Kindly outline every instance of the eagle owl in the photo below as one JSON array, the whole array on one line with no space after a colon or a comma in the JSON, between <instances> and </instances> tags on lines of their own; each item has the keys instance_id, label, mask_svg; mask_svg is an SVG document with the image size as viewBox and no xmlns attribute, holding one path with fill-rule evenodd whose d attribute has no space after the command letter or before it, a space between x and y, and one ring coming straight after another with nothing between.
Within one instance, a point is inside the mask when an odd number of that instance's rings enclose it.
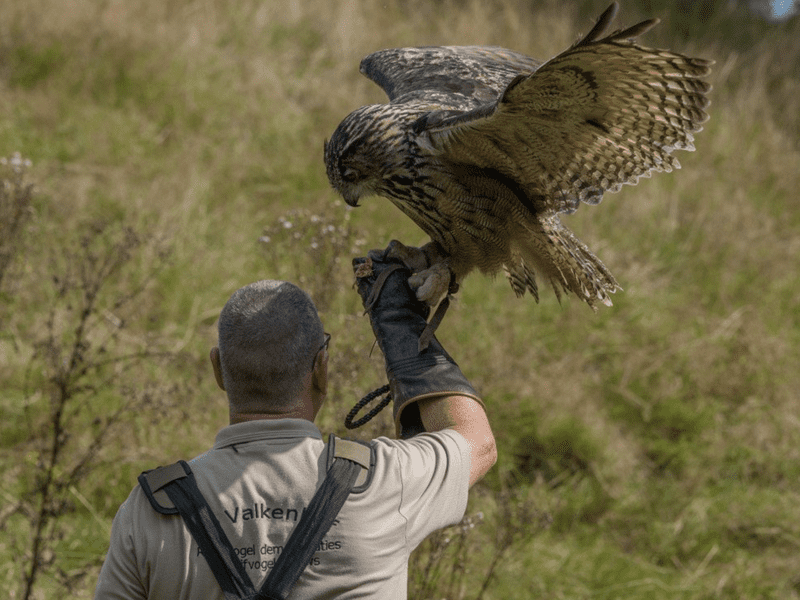
<instances>
[{"instance_id":1,"label":"eagle owl","mask_svg":"<svg viewBox=\"0 0 800 600\"><path fill-rule=\"evenodd\" d=\"M517 296L530 292L538 301L537 275L549 282L560 300L562 292L572 292L593 308L599 303L611 305L610 295L620 287L608 269L561 221L558 214L574 212L581 203L598 204L606 191L614 192L654 172L680 168L674 150L694 150L693 135L707 119L710 61L637 45L633 40L658 23L656 18L604 35L618 8L615 2L603 13L590 33L546 63L500 47L425 47L382 50L364 58L360 71L383 88L391 102L358 108L343 120L323 149L329 181L351 207L363 196L385 196L429 235L431 241L407 259L419 273L410 280L419 298L433 303L445 293L453 275L456 283L476 268L489 275L504 270Z\"/></svg>"}]
</instances>

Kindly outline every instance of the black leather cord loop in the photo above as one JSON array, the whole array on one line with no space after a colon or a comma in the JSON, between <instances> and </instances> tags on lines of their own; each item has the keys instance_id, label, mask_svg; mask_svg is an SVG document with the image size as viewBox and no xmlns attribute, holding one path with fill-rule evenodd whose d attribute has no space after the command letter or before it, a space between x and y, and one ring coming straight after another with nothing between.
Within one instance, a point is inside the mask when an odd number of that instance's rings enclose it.
<instances>
[{"instance_id":1,"label":"black leather cord loop","mask_svg":"<svg viewBox=\"0 0 800 600\"><path fill-rule=\"evenodd\" d=\"M362 426L367 423L382 410L391 403L392 399L391 393L389 393L389 386L388 384L371 392L363 397L351 410L345 418L344 423L347 429L354 429ZM354 422L353 420L360 411L371 402L382 394L386 394L379 404L371 410L365 416Z\"/></svg>"}]
</instances>

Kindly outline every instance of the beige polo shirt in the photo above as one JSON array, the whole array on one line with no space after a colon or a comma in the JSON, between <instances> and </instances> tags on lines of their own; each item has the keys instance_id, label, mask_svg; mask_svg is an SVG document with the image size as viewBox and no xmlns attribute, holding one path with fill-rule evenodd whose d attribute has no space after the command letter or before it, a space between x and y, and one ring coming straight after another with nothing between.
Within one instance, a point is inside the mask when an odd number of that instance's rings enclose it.
<instances>
[{"instance_id":1,"label":"beige polo shirt","mask_svg":"<svg viewBox=\"0 0 800 600\"><path fill-rule=\"evenodd\" d=\"M466 440L453 430L422 434L410 440L377 439L372 442L377 452L373 481L366 491L350 496L292 592L291 599L354 598L406 599L409 553L432 531L458 522L465 512L469 483L470 457ZM325 444L315 424L299 419L250 421L222 428L212 449L189 462L198 484L257 588L262 584L325 474ZM222 600L224 595L180 517L157 514L137 485L119 510L113 522L110 547L98 582L95 599Z\"/></svg>"}]
</instances>

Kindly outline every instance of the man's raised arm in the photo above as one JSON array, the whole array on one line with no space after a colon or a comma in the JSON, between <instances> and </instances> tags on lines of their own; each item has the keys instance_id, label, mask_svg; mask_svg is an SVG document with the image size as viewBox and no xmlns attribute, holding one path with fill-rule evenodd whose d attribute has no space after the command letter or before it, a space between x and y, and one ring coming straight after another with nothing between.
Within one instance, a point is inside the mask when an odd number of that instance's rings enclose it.
<instances>
[{"instance_id":1,"label":"man's raised arm","mask_svg":"<svg viewBox=\"0 0 800 600\"><path fill-rule=\"evenodd\" d=\"M455 430L465 438L470 448L470 486L489 470L496 460L495 441L481 400L458 366L434 336L424 351L419 351L419 338L426 326L429 307L418 300L408 284L410 270L399 260L387 258L385 253L372 251L367 258L354 258L353 265L357 280L357 285L378 343L385 357L387 375L393 400L393 413L397 434L404 439L425 431Z\"/></svg>"}]
</instances>

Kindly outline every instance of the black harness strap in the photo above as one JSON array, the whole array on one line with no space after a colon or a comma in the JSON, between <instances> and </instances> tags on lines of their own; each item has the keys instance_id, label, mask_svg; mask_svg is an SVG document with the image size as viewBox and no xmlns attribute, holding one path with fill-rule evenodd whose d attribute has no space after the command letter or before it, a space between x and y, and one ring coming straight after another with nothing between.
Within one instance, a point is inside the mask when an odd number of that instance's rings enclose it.
<instances>
[{"instance_id":1,"label":"black harness strap","mask_svg":"<svg viewBox=\"0 0 800 600\"><path fill-rule=\"evenodd\" d=\"M351 491L362 491L369 485L374 457L371 447L354 441L338 439L330 435L328 465L326 477L307 506L260 590L256 590L217 519L199 489L189 465L183 461L139 475L140 485L154 509L163 514L180 514L215 576L227 600L285 600L335 519ZM365 475L360 486L355 486L363 468ZM164 492L171 503L165 502Z\"/></svg>"},{"instance_id":2,"label":"black harness strap","mask_svg":"<svg viewBox=\"0 0 800 600\"><path fill-rule=\"evenodd\" d=\"M241 561L236 555L234 550L217 519L197 486L195 479L188 466L184 461L180 461L189 471L188 476L175 480L163 488L183 519L215 576L227 600L253 597L255 589Z\"/></svg>"},{"instance_id":3,"label":"black harness strap","mask_svg":"<svg viewBox=\"0 0 800 600\"><path fill-rule=\"evenodd\" d=\"M361 469L360 465L347 459L337 458L327 473L327 476L304 512L258 594L255 600L264 600L285 599L317 549L322 539L330 528L349 494Z\"/></svg>"}]
</instances>

